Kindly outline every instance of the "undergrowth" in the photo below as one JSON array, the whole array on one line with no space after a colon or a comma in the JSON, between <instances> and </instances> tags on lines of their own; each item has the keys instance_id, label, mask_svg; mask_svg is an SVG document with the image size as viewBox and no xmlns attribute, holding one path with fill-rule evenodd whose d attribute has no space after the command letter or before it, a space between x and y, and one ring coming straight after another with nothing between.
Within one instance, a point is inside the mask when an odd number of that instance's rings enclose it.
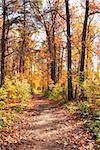
<instances>
[{"instance_id":1,"label":"undergrowth","mask_svg":"<svg viewBox=\"0 0 100 150\"><path fill-rule=\"evenodd\" d=\"M26 79L21 79L19 75L17 75L13 77L10 76L5 78L5 83L1 89L0 87L0 146L1 144L3 149L3 145L9 143L10 141L10 139L16 138L15 135L15 127L14 123L16 124L21 121L18 116L21 112L22 114L27 105L27 100L31 98L31 91L30 86Z\"/></svg>"},{"instance_id":2,"label":"undergrowth","mask_svg":"<svg viewBox=\"0 0 100 150\"><path fill-rule=\"evenodd\" d=\"M58 83L54 85L52 83L49 87L49 89L44 90L43 95L44 97L55 100L61 99L65 99L66 95L66 90L64 86L63 86L59 83Z\"/></svg>"}]
</instances>

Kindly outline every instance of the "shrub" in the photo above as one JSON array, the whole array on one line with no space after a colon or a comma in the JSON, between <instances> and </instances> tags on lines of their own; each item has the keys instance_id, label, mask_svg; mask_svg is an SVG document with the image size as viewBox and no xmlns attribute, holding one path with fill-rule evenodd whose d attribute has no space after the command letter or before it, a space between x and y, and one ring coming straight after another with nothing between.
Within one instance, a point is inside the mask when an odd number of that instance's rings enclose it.
<instances>
[{"instance_id":1,"label":"shrub","mask_svg":"<svg viewBox=\"0 0 100 150\"><path fill-rule=\"evenodd\" d=\"M88 115L89 111L89 103L86 101L82 102L80 102L80 105L79 105L81 117L86 117L84 116Z\"/></svg>"},{"instance_id":2,"label":"shrub","mask_svg":"<svg viewBox=\"0 0 100 150\"><path fill-rule=\"evenodd\" d=\"M4 101L0 101L0 110L4 109L5 107L5 102Z\"/></svg>"},{"instance_id":3,"label":"shrub","mask_svg":"<svg viewBox=\"0 0 100 150\"><path fill-rule=\"evenodd\" d=\"M98 104L94 103L96 104L90 104L88 108L89 108L89 115L92 117L90 118L89 119L85 121L85 125L94 133L97 145L98 144L100 144L100 104L96 103Z\"/></svg>"},{"instance_id":4,"label":"shrub","mask_svg":"<svg viewBox=\"0 0 100 150\"><path fill-rule=\"evenodd\" d=\"M0 100L4 100L7 99L7 92L5 88L0 88Z\"/></svg>"},{"instance_id":5,"label":"shrub","mask_svg":"<svg viewBox=\"0 0 100 150\"><path fill-rule=\"evenodd\" d=\"M20 77L14 76L16 77L8 77L6 78L4 87L0 89L1 93L0 91L0 99L2 99L7 102L7 101L11 99L11 100L15 100L24 101L30 98L31 94L31 90L30 86L27 81L28 80L22 79L18 78Z\"/></svg>"},{"instance_id":6,"label":"shrub","mask_svg":"<svg viewBox=\"0 0 100 150\"><path fill-rule=\"evenodd\" d=\"M90 130L95 134L96 139L96 143L99 144L100 144L100 102L99 104L100 100L97 98L99 97L100 89L98 78L97 76L94 80L89 80L89 79L84 82L83 86L85 93L86 97L87 95L88 100L93 100L91 101L90 102L90 106L88 107L89 106L85 106L85 112L87 112L88 110L89 107L89 110L90 115L92 115L92 118L91 119L86 121L85 123Z\"/></svg>"},{"instance_id":7,"label":"shrub","mask_svg":"<svg viewBox=\"0 0 100 150\"><path fill-rule=\"evenodd\" d=\"M77 112L79 110L78 103L76 101L72 101L70 102L66 102L68 103L64 106L67 108L69 112L73 114Z\"/></svg>"},{"instance_id":8,"label":"shrub","mask_svg":"<svg viewBox=\"0 0 100 150\"><path fill-rule=\"evenodd\" d=\"M62 96L66 93L65 92L64 86L63 88L60 84L56 84L53 89L52 91L54 99L55 98L59 98L57 97Z\"/></svg>"},{"instance_id":9,"label":"shrub","mask_svg":"<svg viewBox=\"0 0 100 150\"><path fill-rule=\"evenodd\" d=\"M47 89L43 92L43 96L47 98L49 98L51 93L52 92L48 89Z\"/></svg>"},{"instance_id":10,"label":"shrub","mask_svg":"<svg viewBox=\"0 0 100 150\"><path fill-rule=\"evenodd\" d=\"M0 115L0 130L1 130L6 127L10 127L12 120L13 122L14 117L14 113L11 111L7 112L1 112Z\"/></svg>"},{"instance_id":11,"label":"shrub","mask_svg":"<svg viewBox=\"0 0 100 150\"><path fill-rule=\"evenodd\" d=\"M99 83L98 80L91 80L87 79L89 80L85 80L83 86L84 91L87 98L92 100L96 100L97 96L99 95L100 87L98 83Z\"/></svg>"},{"instance_id":12,"label":"shrub","mask_svg":"<svg viewBox=\"0 0 100 150\"><path fill-rule=\"evenodd\" d=\"M20 106L12 106L11 109L18 113L22 113L25 108L27 107L23 105L18 105Z\"/></svg>"},{"instance_id":13,"label":"shrub","mask_svg":"<svg viewBox=\"0 0 100 150\"><path fill-rule=\"evenodd\" d=\"M49 89L45 90L43 94L45 97L52 99L57 99L61 97L62 98L64 98L65 93L66 95L65 89L62 85L61 87L61 84L58 83L54 85L52 83L49 87Z\"/></svg>"},{"instance_id":14,"label":"shrub","mask_svg":"<svg viewBox=\"0 0 100 150\"><path fill-rule=\"evenodd\" d=\"M15 131L13 122L15 118L15 114L10 110L8 111L4 111L0 112L0 146L2 150L2 148L5 149L5 148L1 146L8 145L8 143L10 143L12 138L14 134L13 134Z\"/></svg>"},{"instance_id":15,"label":"shrub","mask_svg":"<svg viewBox=\"0 0 100 150\"><path fill-rule=\"evenodd\" d=\"M94 116L91 120L87 120L84 122L87 127L93 132L95 136L96 142L99 142L99 143L96 144L100 144L100 122L100 118L95 117L94 119Z\"/></svg>"}]
</instances>

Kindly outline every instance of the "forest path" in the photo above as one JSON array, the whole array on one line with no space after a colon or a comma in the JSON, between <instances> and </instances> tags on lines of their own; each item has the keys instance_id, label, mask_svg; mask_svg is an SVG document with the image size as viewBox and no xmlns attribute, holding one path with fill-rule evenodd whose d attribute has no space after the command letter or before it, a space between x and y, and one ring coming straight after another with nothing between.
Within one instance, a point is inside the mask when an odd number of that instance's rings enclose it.
<instances>
[{"instance_id":1,"label":"forest path","mask_svg":"<svg viewBox=\"0 0 100 150\"><path fill-rule=\"evenodd\" d=\"M12 149L17 150L94 150L94 142L92 139L91 133L89 133L84 126L82 121L80 121L79 116L76 114L73 115L68 112L62 107L60 106L56 103L47 99L46 99L39 95L36 95L30 100L28 109L25 110L23 114L21 114L22 123L21 124L20 131L19 129L20 135L19 142L13 145L16 147Z\"/></svg>"}]
</instances>

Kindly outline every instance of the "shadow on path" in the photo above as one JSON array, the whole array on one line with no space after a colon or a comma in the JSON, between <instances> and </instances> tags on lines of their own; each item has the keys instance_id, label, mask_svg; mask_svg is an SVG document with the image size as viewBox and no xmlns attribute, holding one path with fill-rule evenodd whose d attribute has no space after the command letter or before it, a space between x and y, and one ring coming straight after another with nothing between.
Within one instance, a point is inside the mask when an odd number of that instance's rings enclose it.
<instances>
[{"instance_id":1,"label":"shadow on path","mask_svg":"<svg viewBox=\"0 0 100 150\"><path fill-rule=\"evenodd\" d=\"M89 133L84 126L82 121L79 120L79 116L75 114L73 116L62 107L61 107L55 102L46 99L39 95L35 95L30 101L28 107L21 116L22 122L19 130L20 136L17 143L12 143L6 147L6 149L11 150L11 146L13 150L94 150L94 142L92 139L91 133Z\"/></svg>"}]
</instances>

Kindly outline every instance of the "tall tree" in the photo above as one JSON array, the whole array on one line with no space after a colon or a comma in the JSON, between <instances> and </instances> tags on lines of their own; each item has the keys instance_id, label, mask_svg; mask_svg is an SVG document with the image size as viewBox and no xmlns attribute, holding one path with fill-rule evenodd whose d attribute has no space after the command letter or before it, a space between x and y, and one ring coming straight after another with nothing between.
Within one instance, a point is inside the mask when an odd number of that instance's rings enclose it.
<instances>
[{"instance_id":1,"label":"tall tree","mask_svg":"<svg viewBox=\"0 0 100 150\"><path fill-rule=\"evenodd\" d=\"M5 69L5 53L6 49L5 44L5 39L6 25L6 10L7 12L6 4L5 0L3 0L2 3L3 7L2 5L3 11L3 20L2 33L1 46L1 75L0 86L1 88L4 83L4 77L5 73L3 72L5 72L4 67Z\"/></svg>"},{"instance_id":2,"label":"tall tree","mask_svg":"<svg viewBox=\"0 0 100 150\"><path fill-rule=\"evenodd\" d=\"M54 82L55 85L56 81L56 50L55 37L55 26L56 14L55 13L51 11L51 20L52 24L51 33L52 34L50 38L51 38L51 78ZM50 0L49 0L50 10L52 9Z\"/></svg>"},{"instance_id":3,"label":"tall tree","mask_svg":"<svg viewBox=\"0 0 100 150\"><path fill-rule=\"evenodd\" d=\"M18 21L19 17L20 16L14 17L13 18L13 13L17 10L13 9L16 7L14 7L17 2L18 1L14 1L8 0L9 1L3 0L2 0L1 4L2 8L1 7L2 11L2 24L1 39L1 75L0 82L0 86L1 88L4 83L6 68L7 64L5 67L5 60L6 56L7 56L13 53L13 52L10 53L6 55L6 51L8 48L7 43L9 39L8 38L9 31L11 26L16 23L17 24L19 20Z\"/></svg>"},{"instance_id":4,"label":"tall tree","mask_svg":"<svg viewBox=\"0 0 100 150\"><path fill-rule=\"evenodd\" d=\"M24 56L25 57L24 55L26 46L26 42L25 38L26 40L25 34L26 36L26 2L28 1L24 0L23 1L23 22L22 29L23 27L22 31L23 29L22 34L22 43L20 51L20 58L19 67L19 71L20 73L24 73L24 68L25 60Z\"/></svg>"},{"instance_id":5,"label":"tall tree","mask_svg":"<svg viewBox=\"0 0 100 150\"><path fill-rule=\"evenodd\" d=\"M70 101L73 97L73 93L72 82L72 58L71 54L72 56L71 51L71 39L70 24L70 20L69 5L69 0L65 0L66 10L66 16L67 30L67 42L68 56L68 98Z\"/></svg>"},{"instance_id":6,"label":"tall tree","mask_svg":"<svg viewBox=\"0 0 100 150\"><path fill-rule=\"evenodd\" d=\"M46 35L47 36L48 50L50 54L50 70L51 78L55 85L56 81L56 51L55 36L55 24L57 12L54 11L54 9L55 5L53 3L53 6L50 0L48 0L47 3L47 8L45 9L41 8L43 9L41 13L41 11L38 5L37 6L35 2L34 4L34 8L37 10L38 14L38 16L36 13L36 17L40 20L38 21L42 22L45 29Z\"/></svg>"},{"instance_id":7,"label":"tall tree","mask_svg":"<svg viewBox=\"0 0 100 150\"><path fill-rule=\"evenodd\" d=\"M86 38L87 28L89 13L89 0L86 0L86 4L85 15L83 27L82 38L82 48L81 57L80 70L80 79L81 93L81 97L84 97L84 92L82 86L82 85L84 81L84 72L85 60L85 56L86 42Z\"/></svg>"}]
</instances>

